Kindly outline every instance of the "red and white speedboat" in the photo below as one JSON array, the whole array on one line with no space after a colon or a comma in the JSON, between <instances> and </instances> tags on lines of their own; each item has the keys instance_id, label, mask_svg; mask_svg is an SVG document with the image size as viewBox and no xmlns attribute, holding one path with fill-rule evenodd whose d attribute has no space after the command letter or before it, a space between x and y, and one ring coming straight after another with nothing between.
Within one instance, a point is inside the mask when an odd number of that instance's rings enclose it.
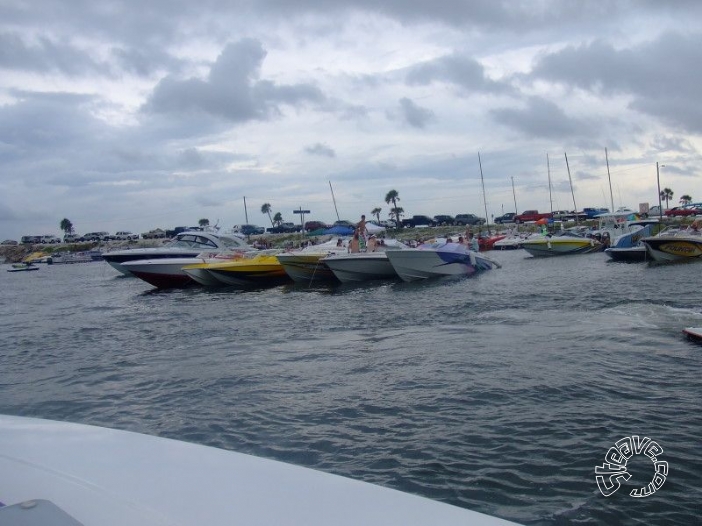
<instances>
[{"instance_id":1,"label":"red and white speedboat","mask_svg":"<svg viewBox=\"0 0 702 526\"><path fill-rule=\"evenodd\" d=\"M189 262L182 264L195 263L192 259L204 252L215 253L225 251L243 251L252 249L244 239L234 236L227 236L205 231L188 231L177 234L168 244L158 247L129 249L107 252L103 254L103 259L108 262L111 266L123 274L130 275L131 271L126 267L126 263L141 260L148 260L152 261L164 259L191 258Z\"/></svg>"}]
</instances>

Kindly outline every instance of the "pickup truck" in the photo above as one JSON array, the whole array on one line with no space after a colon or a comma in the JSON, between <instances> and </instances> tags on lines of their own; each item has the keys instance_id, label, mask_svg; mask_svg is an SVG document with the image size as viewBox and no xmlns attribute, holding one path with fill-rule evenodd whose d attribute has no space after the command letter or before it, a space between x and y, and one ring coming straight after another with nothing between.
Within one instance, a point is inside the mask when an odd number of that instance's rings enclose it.
<instances>
[{"instance_id":1,"label":"pickup truck","mask_svg":"<svg viewBox=\"0 0 702 526\"><path fill-rule=\"evenodd\" d=\"M415 215L410 218L404 219L401 220L402 227L413 228L419 226L436 226L436 221L428 216L424 215Z\"/></svg>"},{"instance_id":2,"label":"pickup truck","mask_svg":"<svg viewBox=\"0 0 702 526\"><path fill-rule=\"evenodd\" d=\"M520 214L514 217L514 222L517 223L533 222L542 219L552 219L553 215L550 213L539 213L538 210L527 210Z\"/></svg>"},{"instance_id":3,"label":"pickup truck","mask_svg":"<svg viewBox=\"0 0 702 526\"><path fill-rule=\"evenodd\" d=\"M266 232L275 234L276 233L290 233L299 231L301 227L291 222L285 222L278 225L271 227L267 228Z\"/></svg>"}]
</instances>

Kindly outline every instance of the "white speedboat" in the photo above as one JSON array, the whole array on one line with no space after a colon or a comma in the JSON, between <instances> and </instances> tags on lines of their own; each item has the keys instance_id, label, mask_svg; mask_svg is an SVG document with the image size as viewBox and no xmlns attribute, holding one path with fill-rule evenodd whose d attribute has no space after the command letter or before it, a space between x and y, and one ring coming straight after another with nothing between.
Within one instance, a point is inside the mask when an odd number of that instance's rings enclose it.
<instances>
[{"instance_id":1,"label":"white speedboat","mask_svg":"<svg viewBox=\"0 0 702 526\"><path fill-rule=\"evenodd\" d=\"M424 244L412 249L391 251L386 253L393 267L401 279L408 282L444 276L469 276L481 271L499 268L499 264L481 253L472 251L464 245L457 243L437 242L429 244Z\"/></svg>"},{"instance_id":2,"label":"white speedboat","mask_svg":"<svg viewBox=\"0 0 702 526\"><path fill-rule=\"evenodd\" d=\"M215 252L226 250L252 250L244 239L234 236L226 236L204 231L187 231L177 234L168 244L158 247L128 249L103 253L103 259L108 262L111 266L123 274L130 275L130 271L125 267L124 263L139 260L151 260L171 258L194 258L204 251Z\"/></svg>"},{"instance_id":3,"label":"white speedboat","mask_svg":"<svg viewBox=\"0 0 702 526\"><path fill-rule=\"evenodd\" d=\"M320 260L329 267L338 280L344 283L353 283L381 279L397 279L398 275L389 260L386 252L394 250L402 250L410 248L399 242L392 240L387 240L386 244L376 247L375 251L369 252L331 254Z\"/></svg>"},{"instance_id":4,"label":"white speedboat","mask_svg":"<svg viewBox=\"0 0 702 526\"><path fill-rule=\"evenodd\" d=\"M657 236L645 238L642 241L646 248L648 254L655 262L662 263L667 263L689 261L698 261L702 260L702 233L691 228L686 230L670 233L663 232Z\"/></svg>"},{"instance_id":5,"label":"white speedboat","mask_svg":"<svg viewBox=\"0 0 702 526\"><path fill-rule=\"evenodd\" d=\"M0 524L31 525L171 526L204 524L211 526L242 524L261 526L303 525L308 526L421 526L430 525L515 526L511 522L447 504L336 475L231 451L164 438L92 426L31 418L0 415L0 499L5 506L0 506Z\"/></svg>"},{"instance_id":6,"label":"white speedboat","mask_svg":"<svg viewBox=\"0 0 702 526\"><path fill-rule=\"evenodd\" d=\"M619 235L613 238L609 247L604 251L613 261L632 262L643 262L650 258L647 254L645 246L642 242L643 238L657 234L661 227L659 220L653 219L651 220L642 220L638 222L632 222L627 226L628 232Z\"/></svg>"}]
</instances>

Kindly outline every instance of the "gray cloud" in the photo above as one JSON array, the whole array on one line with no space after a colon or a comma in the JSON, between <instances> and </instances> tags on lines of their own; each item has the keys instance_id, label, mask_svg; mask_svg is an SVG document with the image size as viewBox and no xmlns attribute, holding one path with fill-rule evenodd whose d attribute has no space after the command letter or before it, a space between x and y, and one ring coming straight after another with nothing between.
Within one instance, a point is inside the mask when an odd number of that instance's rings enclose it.
<instances>
[{"instance_id":1,"label":"gray cloud","mask_svg":"<svg viewBox=\"0 0 702 526\"><path fill-rule=\"evenodd\" d=\"M699 104L699 87L702 83L702 70L698 67L702 60L702 33L682 34L666 33L654 41L648 42L627 49L617 49L610 43L600 40L578 46L569 46L560 51L543 57L537 62L530 75L532 79L545 80L583 89L600 95L625 94L633 96L630 108L656 117L685 130L697 133L702 132L702 110Z\"/></svg>"},{"instance_id":2,"label":"gray cloud","mask_svg":"<svg viewBox=\"0 0 702 526\"><path fill-rule=\"evenodd\" d=\"M506 108L492 110L490 113L496 122L515 129L531 137L537 137L553 139L561 139L578 135L589 135L591 131L591 125L585 122L568 117L563 110L554 103L539 97L530 97L527 101L526 107L522 109Z\"/></svg>"},{"instance_id":3,"label":"gray cloud","mask_svg":"<svg viewBox=\"0 0 702 526\"><path fill-rule=\"evenodd\" d=\"M453 84L467 91L488 92L500 93L512 91L508 85L487 78L483 67L479 62L469 57L462 56L456 53L412 66L407 73L405 82L409 85L427 85L433 82L445 82Z\"/></svg>"},{"instance_id":4,"label":"gray cloud","mask_svg":"<svg viewBox=\"0 0 702 526\"><path fill-rule=\"evenodd\" d=\"M38 72L54 71L73 76L85 74L89 72L97 72L104 73L110 70L107 65L98 63L93 60L82 51L68 44L54 42L48 38L42 37L31 43L27 42L17 34L8 31L0 33L0 68L12 70Z\"/></svg>"},{"instance_id":5,"label":"gray cloud","mask_svg":"<svg viewBox=\"0 0 702 526\"><path fill-rule=\"evenodd\" d=\"M265 120L280 112L279 104L322 103L326 99L319 89L311 85L304 84L288 85L277 85L267 80L259 81L260 67L266 55L261 43L254 39L244 39L238 42L228 44L214 63L206 80L194 78L180 80L170 76L163 79L158 83L144 109L153 113L181 115L192 113L203 113L210 116L236 122L243 122L251 120Z\"/></svg>"},{"instance_id":6,"label":"gray cloud","mask_svg":"<svg viewBox=\"0 0 702 526\"><path fill-rule=\"evenodd\" d=\"M332 158L337 157L334 149L325 144L319 143L314 144L305 148L305 152L314 155Z\"/></svg>"},{"instance_id":7,"label":"gray cloud","mask_svg":"<svg viewBox=\"0 0 702 526\"><path fill-rule=\"evenodd\" d=\"M398 115L405 123L413 127L421 129L425 128L430 123L437 119L431 110L421 107L408 98L405 97L399 100L399 108Z\"/></svg>"}]
</instances>

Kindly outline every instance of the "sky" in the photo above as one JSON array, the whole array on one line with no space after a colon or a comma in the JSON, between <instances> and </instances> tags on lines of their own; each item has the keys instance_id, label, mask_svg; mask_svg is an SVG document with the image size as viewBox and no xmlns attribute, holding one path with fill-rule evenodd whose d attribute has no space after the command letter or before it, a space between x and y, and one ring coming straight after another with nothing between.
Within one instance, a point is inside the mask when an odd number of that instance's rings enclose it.
<instances>
[{"instance_id":1,"label":"sky","mask_svg":"<svg viewBox=\"0 0 702 526\"><path fill-rule=\"evenodd\" d=\"M60 235L60 220L68 218L77 232L129 230L135 232L196 225L202 218L225 229L244 223L271 226L261 207L267 203L287 221L300 222L293 210L311 210L305 220L357 220L381 207L381 219L388 219L387 192L396 190L405 216L470 213L491 219L506 212L597 207L638 209L640 203L658 204L658 186L673 190L672 208L683 194L702 202L702 90L702 2L646 0L383 0L141 0L0 0L0 239L18 239L24 235Z\"/></svg>"}]
</instances>

